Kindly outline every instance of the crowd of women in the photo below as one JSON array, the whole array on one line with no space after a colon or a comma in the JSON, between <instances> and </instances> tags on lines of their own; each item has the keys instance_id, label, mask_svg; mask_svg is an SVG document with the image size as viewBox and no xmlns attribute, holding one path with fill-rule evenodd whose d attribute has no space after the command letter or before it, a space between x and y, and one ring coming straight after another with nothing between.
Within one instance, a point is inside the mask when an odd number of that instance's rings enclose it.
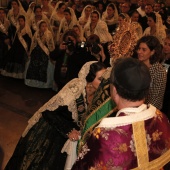
<instances>
[{"instance_id":1,"label":"crowd of women","mask_svg":"<svg viewBox=\"0 0 170 170\"><path fill-rule=\"evenodd\" d=\"M41 88L55 88L54 85L59 86L59 92L41 108L36 112L34 116L30 119L29 124L20 140L12 157L7 165L6 170L15 169L59 169L63 169L66 159L66 154L61 152L62 147L68 138L74 142L79 140L79 136L84 135L86 140L94 127L100 122L102 118L109 116L113 116L116 109L115 103L111 102L109 94L109 78L102 79L103 72L107 76L105 63L108 67L119 57L133 57L138 59L144 63L148 68L151 76L151 83L148 95L144 102L149 103L162 110L168 115L170 112L170 102L168 98L170 94L169 86L170 46L170 35L167 31L161 16L158 12L151 11L148 13L142 8L149 5L143 0L141 4L133 10L128 13L123 12L123 4L117 5L108 1L105 5L102 0L95 4L89 3L84 5L80 0L71 2L42 0L41 6L37 6L34 2L30 1L29 8L25 12L20 1L16 0L11 0L11 7L6 16L5 9L0 8L0 32L1 40L0 59L1 75L24 79L26 85ZM138 8L143 9L143 13L148 15L141 15ZM67 79L63 79L67 73L71 76ZM80 42L81 49L80 53L77 46ZM148 24L147 29L142 29L145 24ZM95 107L90 104L95 101ZM144 23L144 17L148 19ZM79 143L81 146L82 139ZM74 71L74 75L70 75Z\"/></svg>"}]
</instances>

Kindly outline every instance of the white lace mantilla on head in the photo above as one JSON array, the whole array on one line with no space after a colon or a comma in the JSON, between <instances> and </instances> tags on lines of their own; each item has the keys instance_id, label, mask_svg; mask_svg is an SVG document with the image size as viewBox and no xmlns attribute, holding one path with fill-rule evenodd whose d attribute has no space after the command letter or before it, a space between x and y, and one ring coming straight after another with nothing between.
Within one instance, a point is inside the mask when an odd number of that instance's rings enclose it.
<instances>
[{"instance_id":1,"label":"white lace mantilla on head","mask_svg":"<svg viewBox=\"0 0 170 170\"><path fill-rule=\"evenodd\" d=\"M76 78L72 80L68 83L53 97L46 103L29 119L28 124L28 125L22 135L24 137L27 133L39 120L42 116L42 112L46 111L47 110L52 111L56 110L59 106L68 106L68 109L71 113L72 111L72 117L76 122L78 119L78 114L76 104L76 99L78 99L81 94L84 94L84 92L86 84L86 77L89 72L90 66L93 63L97 61L90 61L92 62L87 62L82 68L79 73L79 78Z\"/></svg>"}]
</instances>

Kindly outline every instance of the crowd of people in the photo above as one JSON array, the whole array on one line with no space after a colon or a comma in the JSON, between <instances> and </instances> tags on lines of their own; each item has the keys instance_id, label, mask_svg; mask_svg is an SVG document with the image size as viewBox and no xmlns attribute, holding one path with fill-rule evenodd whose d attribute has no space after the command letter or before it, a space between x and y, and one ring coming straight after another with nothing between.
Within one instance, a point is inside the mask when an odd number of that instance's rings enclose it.
<instances>
[{"instance_id":1,"label":"crowd of people","mask_svg":"<svg viewBox=\"0 0 170 170\"><path fill-rule=\"evenodd\" d=\"M163 111L170 120L170 68L170 24L169 20L170 10L162 3L147 4L146 0L138 0L138 4L132 4L126 0L122 3L100 0L96 2L76 0L67 1L43 0L38 4L31 0L26 1L11 0L7 9L0 8L0 71L1 75L24 80L26 85L38 88L52 88L57 94L36 112L29 122L27 127L17 145L13 155L4 170L34 170L51 170L76 169L80 170L95 169L132 169L136 167L146 169L151 166L162 168L170 161L169 155L170 137L170 126L167 118L159 110ZM146 137L146 141L143 150L139 146ZM136 136L139 132L138 127L142 128L140 137ZM157 158L159 163L153 163ZM144 160L142 153L146 156ZM155 140L154 135L158 135ZM142 116L133 116L137 114ZM78 158L76 162L76 154Z\"/></svg>"}]
</instances>

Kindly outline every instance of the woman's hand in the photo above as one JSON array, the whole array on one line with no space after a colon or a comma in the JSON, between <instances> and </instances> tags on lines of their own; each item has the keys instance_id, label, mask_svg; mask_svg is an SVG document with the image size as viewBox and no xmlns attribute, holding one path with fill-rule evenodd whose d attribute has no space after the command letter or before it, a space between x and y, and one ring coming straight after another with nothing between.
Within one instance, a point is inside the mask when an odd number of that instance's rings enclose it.
<instances>
[{"instance_id":1,"label":"woman's hand","mask_svg":"<svg viewBox=\"0 0 170 170\"><path fill-rule=\"evenodd\" d=\"M80 132L74 129L68 134L68 138L72 141L76 141L79 140Z\"/></svg>"}]
</instances>

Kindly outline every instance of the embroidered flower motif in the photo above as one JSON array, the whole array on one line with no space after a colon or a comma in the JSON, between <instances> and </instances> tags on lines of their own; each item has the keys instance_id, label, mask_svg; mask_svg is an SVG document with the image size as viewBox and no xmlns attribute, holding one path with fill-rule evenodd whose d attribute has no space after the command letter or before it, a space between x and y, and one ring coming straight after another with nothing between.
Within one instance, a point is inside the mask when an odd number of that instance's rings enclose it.
<instances>
[{"instance_id":1,"label":"embroidered flower motif","mask_svg":"<svg viewBox=\"0 0 170 170\"><path fill-rule=\"evenodd\" d=\"M100 128L96 128L93 133L93 136L97 138L98 139L99 139L99 135L101 131L101 129Z\"/></svg>"},{"instance_id":2,"label":"embroidered flower motif","mask_svg":"<svg viewBox=\"0 0 170 170\"><path fill-rule=\"evenodd\" d=\"M118 144L118 147L117 148L113 148L113 150L119 150L121 152L127 152L128 148L127 144L125 143L121 143L123 144Z\"/></svg>"},{"instance_id":3,"label":"embroidered flower motif","mask_svg":"<svg viewBox=\"0 0 170 170\"><path fill-rule=\"evenodd\" d=\"M90 149L89 150L87 144L86 144L82 146L82 149L78 156L78 159L83 159L84 157L87 153L88 151L89 153Z\"/></svg>"},{"instance_id":4,"label":"embroidered flower motif","mask_svg":"<svg viewBox=\"0 0 170 170\"><path fill-rule=\"evenodd\" d=\"M157 115L156 119L157 118L162 122L163 115L162 112L160 112L157 108L156 113L156 117Z\"/></svg>"},{"instance_id":5,"label":"embroidered flower motif","mask_svg":"<svg viewBox=\"0 0 170 170\"><path fill-rule=\"evenodd\" d=\"M162 132L158 132L158 130L156 130L153 134L152 132L152 137L153 141L161 140L160 139L161 134L162 136Z\"/></svg>"},{"instance_id":6,"label":"embroidered flower motif","mask_svg":"<svg viewBox=\"0 0 170 170\"><path fill-rule=\"evenodd\" d=\"M95 164L95 166L90 168L89 170L123 170L123 168L119 166L114 166L113 160L111 159L109 159L106 163L105 165L102 161L100 162Z\"/></svg>"},{"instance_id":7,"label":"embroidered flower motif","mask_svg":"<svg viewBox=\"0 0 170 170\"><path fill-rule=\"evenodd\" d=\"M134 140L134 138L132 134L130 142L130 146L129 146L131 150L134 154L135 157L136 155L136 150Z\"/></svg>"}]
</instances>

